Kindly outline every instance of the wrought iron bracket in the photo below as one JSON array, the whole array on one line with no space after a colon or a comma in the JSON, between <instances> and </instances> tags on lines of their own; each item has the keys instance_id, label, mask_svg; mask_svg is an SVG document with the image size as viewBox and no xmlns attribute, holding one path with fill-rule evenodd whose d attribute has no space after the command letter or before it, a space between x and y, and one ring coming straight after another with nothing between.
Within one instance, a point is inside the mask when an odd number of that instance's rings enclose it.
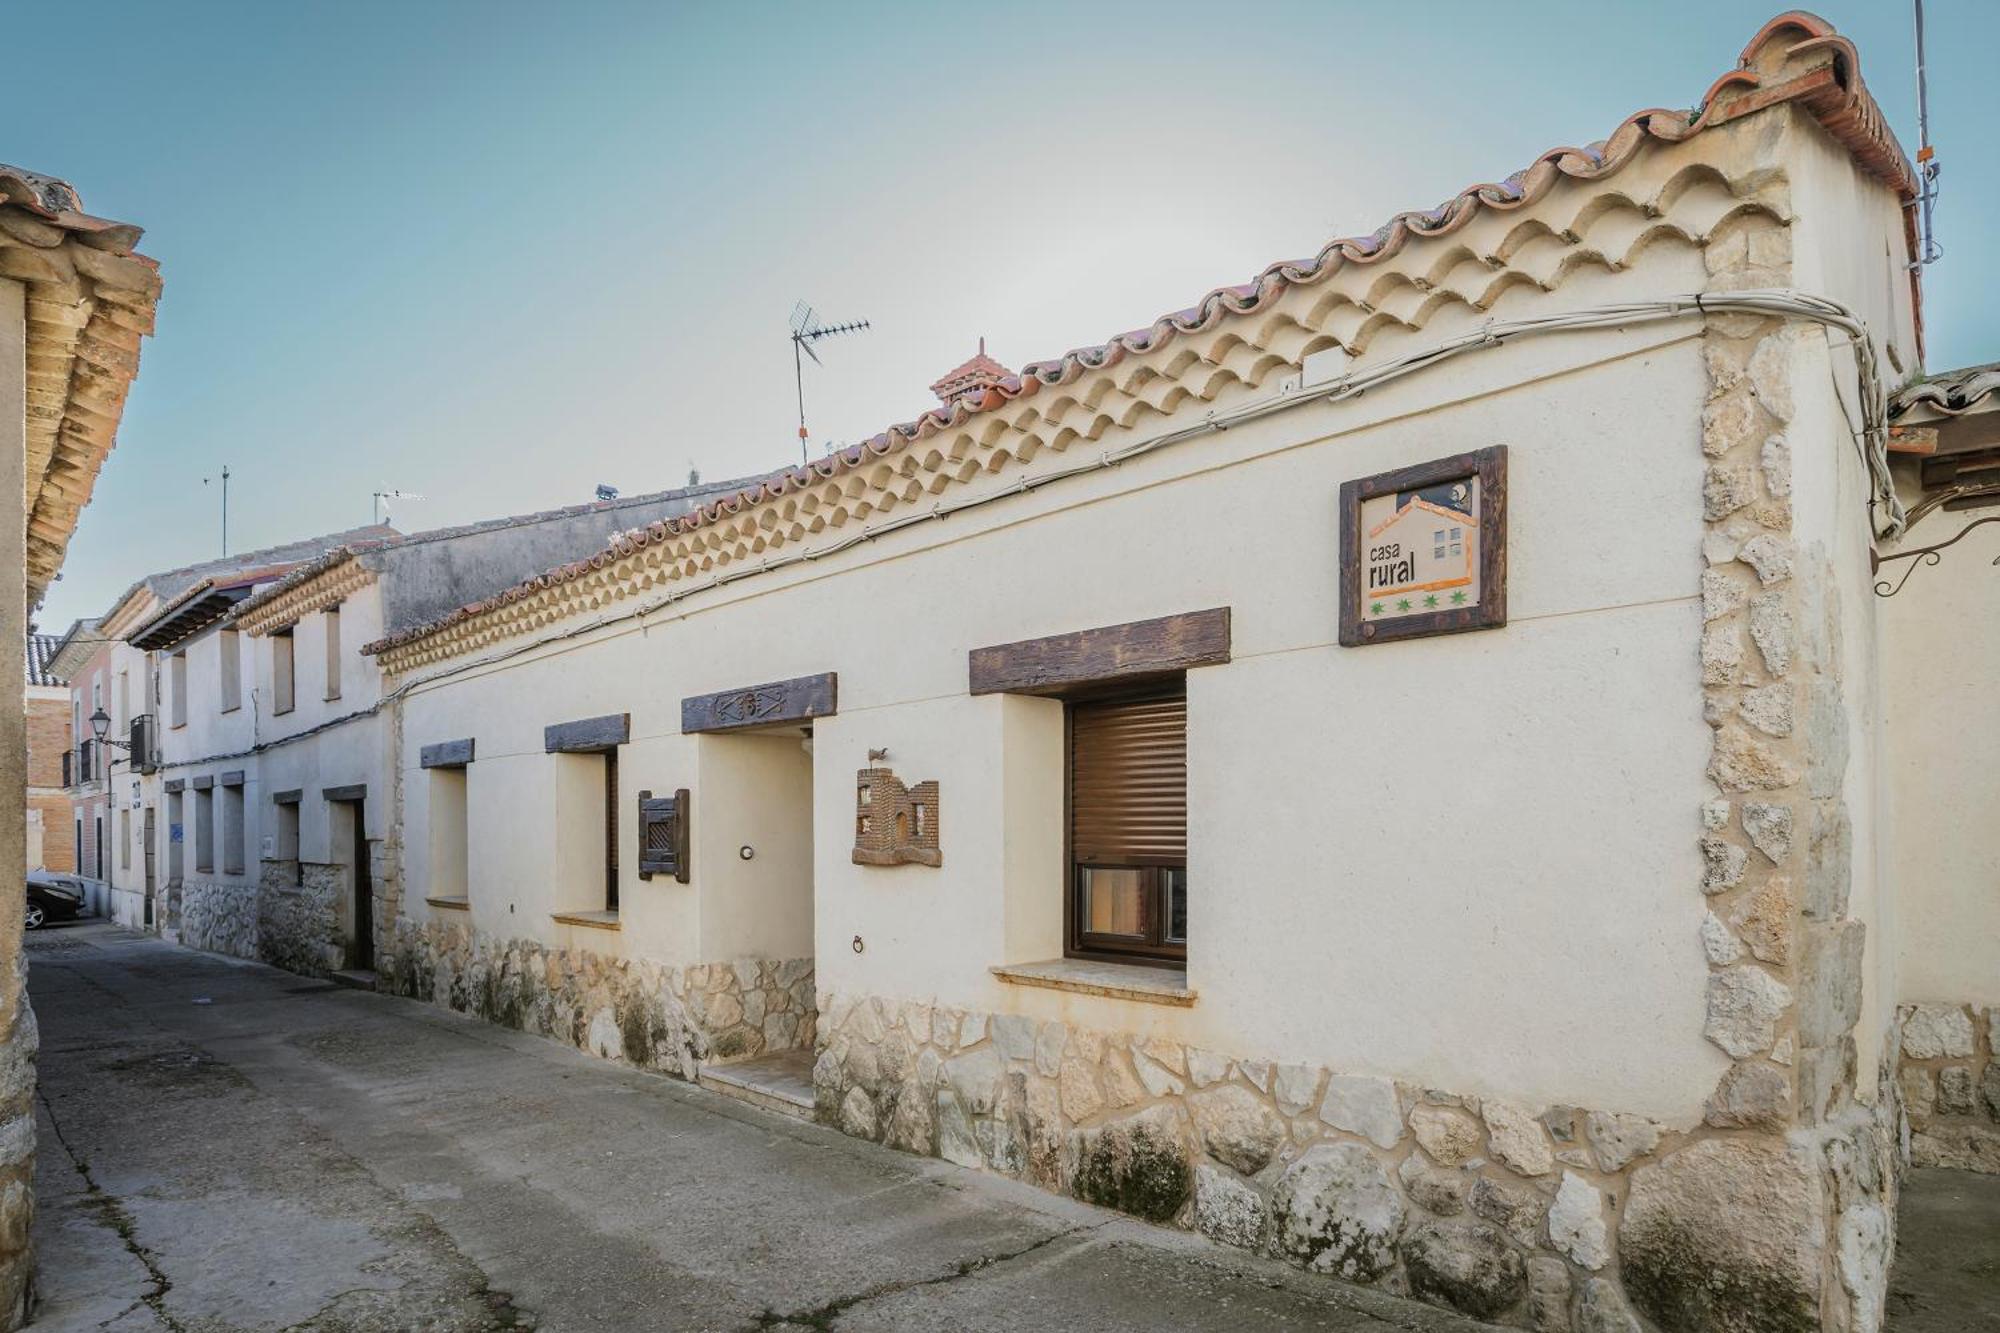
<instances>
[{"instance_id":1,"label":"wrought iron bracket","mask_svg":"<svg viewBox=\"0 0 2000 1333\"><path fill-rule=\"evenodd\" d=\"M1878 579L1874 584L1875 595L1887 599L1900 592L1920 565L1935 566L1942 562L1942 552L1962 540L1976 528L1988 523L2000 522L2000 515L1989 515L1973 521L1951 538L1933 545L1886 555L1871 552L1871 573L1879 574L1884 566L1895 561L1910 561L1909 566L1903 571L1900 580ZM2000 556L1991 562L2000 566Z\"/></svg>"}]
</instances>

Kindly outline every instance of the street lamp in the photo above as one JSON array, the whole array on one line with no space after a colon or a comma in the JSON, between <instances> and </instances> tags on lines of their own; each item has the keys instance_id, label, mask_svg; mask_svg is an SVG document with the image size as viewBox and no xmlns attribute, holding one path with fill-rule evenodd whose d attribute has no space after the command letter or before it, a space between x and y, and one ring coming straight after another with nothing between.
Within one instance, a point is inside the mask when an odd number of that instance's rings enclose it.
<instances>
[{"instance_id":1,"label":"street lamp","mask_svg":"<svg viewBox=\"0 0 2000 1333\"><path fill-rule=\"evenodd\" d=\"M131 746L127 743L108 739L111 718L100 705L88 719L95 739L99 745L108 745L116 748L129 750Z\"/></svg>"}]
</instances>

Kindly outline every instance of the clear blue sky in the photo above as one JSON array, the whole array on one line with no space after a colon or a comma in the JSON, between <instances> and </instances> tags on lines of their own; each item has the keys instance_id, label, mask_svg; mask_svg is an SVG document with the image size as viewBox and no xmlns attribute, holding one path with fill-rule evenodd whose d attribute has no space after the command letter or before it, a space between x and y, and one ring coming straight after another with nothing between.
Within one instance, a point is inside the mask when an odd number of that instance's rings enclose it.
<instances>
[{"instance_id":1,"label":"clear blue sky","mask_svg":"<svg viewBox=\"0 0 2000 1333\"><path fill-rule=\"evenodd\" d=\"M798 456L787 316L800 297L833 318L871 318L873 331L828 343L806 386L816 445L865 437L930 405L926 385L988 338L991 353L1015 367L1147 322L1217 286L1516 169L1545 148L1599 139L1634 109L1692 104L1775 7L1718 0L1640 3L1025 3L1013 5L522 3L157 4L12 6L0 160L69 178L92 211L144 225L166 292L115 452L39 623L99 613L136 575L218 553L217 496L200 478L231 465L231 546L241 549L367 522L375 489L421 492L393 515L409 530L588 499L599 481L636 491L771 469ZM1996 307L2000 3L1938 0L1931 6L1933 130L1946 171L1939 229L1947 254L1926 278L1932 370L2000 357ZM1916 139L1909 7L1898 0L1831 0L1819 9L1860 45L1865 76L1913 152Z\"/></svg>"}]
</instances>

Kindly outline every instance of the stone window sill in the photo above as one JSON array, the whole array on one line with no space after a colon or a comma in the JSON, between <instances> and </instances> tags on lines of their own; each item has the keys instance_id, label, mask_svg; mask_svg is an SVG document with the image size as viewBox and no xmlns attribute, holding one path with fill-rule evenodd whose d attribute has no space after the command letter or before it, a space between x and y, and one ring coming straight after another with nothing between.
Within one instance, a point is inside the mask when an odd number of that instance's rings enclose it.
<instances>
[{"instance_id":1,"label":"stone window sill","mask_svg":"<svg viewBox=\"0 0 2000 1333\"><path fill-rule=\"evenodd\" d=\"M470 906L469 896L449 896L443 897L427 896L425 900L428 905L435 907L469 910Z\"/></svg>"},{"instance_id":2,"label":"stone window sill","mask_svg":"<svg viewBox=\"0 0 2000 1333\"><path fill-rule=\"evenodd\" d=\"M563 924L615 931L620 929L620 915L614 911L553 912L552 917L556 922Z\"/></svg>"},{"instance_id":3,"label":"stone window sill","mask_svg":"<svg viewBox=\"0 0 2000 1333\"><path fill-rule=\"evenodd\" d=\"M994 967L990 971L1003 982L1179 1007L1193 1006L1198 994L1187 986L1184 972L1170 968L1066 958Z\"/></svg>"}]
</instances>

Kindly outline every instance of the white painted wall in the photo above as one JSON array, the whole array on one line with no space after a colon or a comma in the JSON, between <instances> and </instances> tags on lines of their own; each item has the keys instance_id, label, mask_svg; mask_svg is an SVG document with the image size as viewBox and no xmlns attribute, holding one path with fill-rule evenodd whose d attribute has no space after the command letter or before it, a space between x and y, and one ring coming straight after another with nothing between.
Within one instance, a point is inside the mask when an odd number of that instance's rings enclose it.
<instances>
[{"instance_id":1,"label":"white painted wall","mask_svg":"<svg viewBox=\"0 0 2000 1333\"><path fill-rule=\"evenodd\" d=\"M1696 821L1708 752L1696 662L1702 369L1693 327L1565 337L1484 352L1449 375L1415 379L1336 409L1317 404L678 604L670 614L417 687L406 704L405 764L434 740L477 737L470 787L475 925L561 944L547 859L556 837L540 728L572 718L629 710L634 738L620 761L623 792L691 786L698 830L693 884L626 882L622 928L575 942L625 955L699 962L711 904L725 891L713 833L742 809L715 798L707 740L677 735L681 696L830 669L840 673L840 712L814 729L814 930L822 991L910 996L1177 1036L1221 1051L1303 1060L1538 1104L1559 1100L1692 1122L1726 1062L1703 1038ZM1188 978L1201 998L1188 1011L1005 986L987 969L1061 951L1061 710L1042 701L967 697L966 653L976 646L1220 605L1234 607L1235 662L1189 674L1193 923ZM1511 625L1497 632L1361 649L1336 646L1336 496L1341 480L1494 443L1511 445ZM854 773L882 746L905 782L939 779L942 869L851 864ZM1663 240L1618 275L1582 271L1561 289L1564 305L1697 289L1705 276L1695 250ZM425 817L422 784L407 783L413 846Z\"/></svg>"},{"instance_id":2,"label":"white painted wall","mask_svg":"<svg viewBox=\"0 0 2000 1333\"><path fill-rule=\"evenodd\" d=\"M1883 604L1883 708L1887 738L1883 779L1894 832L1891 861L1900 907L1898 1001L2000 1004L2000 845L1993 832L2000 805L2000 701L1993 697L1994 664L2000 657L2000 526L1988 523L1947 551L1940 566L1918 570L1901 593ZM1913 529L1905 545L1928 545L1947 539L1980 513L1939 511ZM1901 563L1884 572L1900 579Z\"/></svg>"}]
</instances>

